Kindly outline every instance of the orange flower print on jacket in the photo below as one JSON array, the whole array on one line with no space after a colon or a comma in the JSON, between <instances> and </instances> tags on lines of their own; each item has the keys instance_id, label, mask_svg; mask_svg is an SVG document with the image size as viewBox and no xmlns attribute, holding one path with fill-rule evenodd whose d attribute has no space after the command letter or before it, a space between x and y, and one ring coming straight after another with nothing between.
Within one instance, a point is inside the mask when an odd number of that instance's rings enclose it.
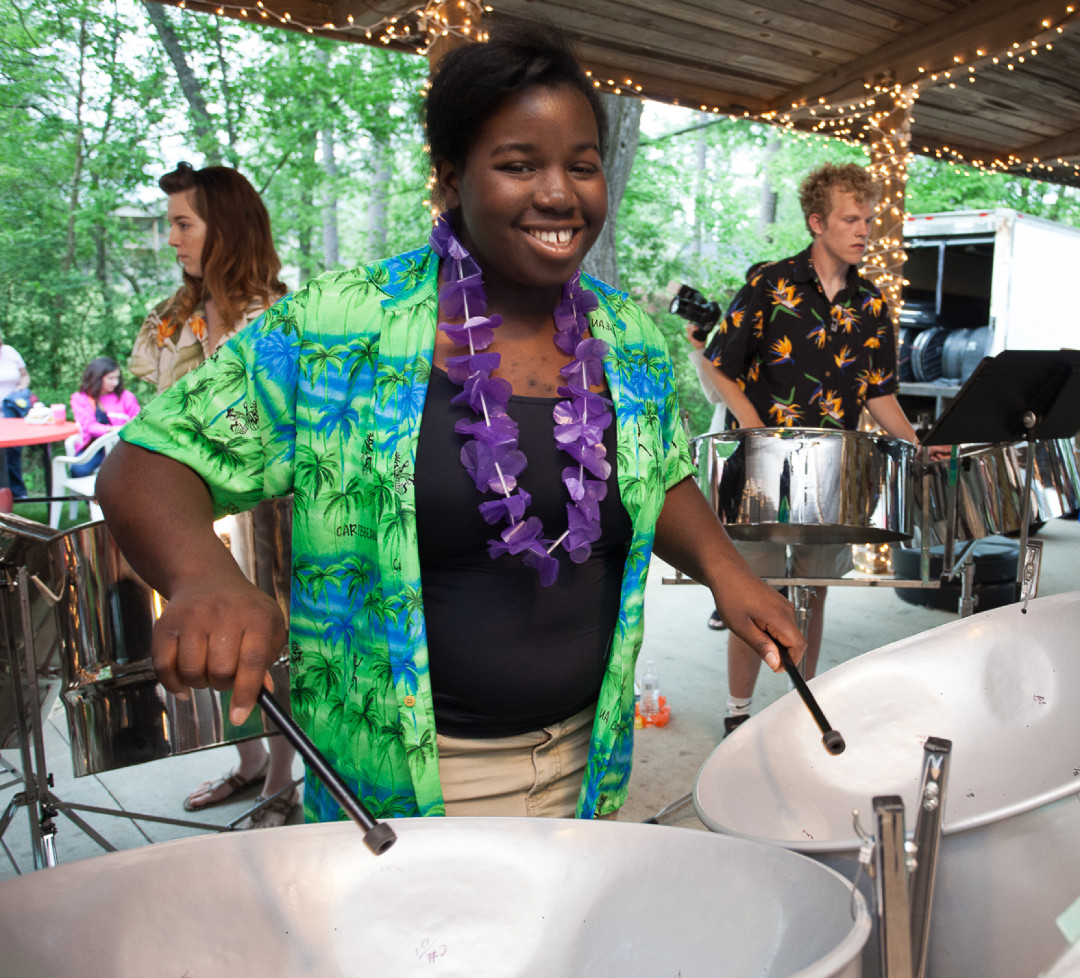
<instances>
[{"instance_id":1,"label":"orange flower print on jacket","mask_svg":"<svg viewBox=\"0 0 1080 978\"><path fill-rule=\"evenodd\" d=\"M176 324L172 322L171 318L167 316L161 319L158 325L157 330L156 341L158 348L163 347L167 339L171 337L175 332L176 328Z\"/></svg>"}]
</instances>

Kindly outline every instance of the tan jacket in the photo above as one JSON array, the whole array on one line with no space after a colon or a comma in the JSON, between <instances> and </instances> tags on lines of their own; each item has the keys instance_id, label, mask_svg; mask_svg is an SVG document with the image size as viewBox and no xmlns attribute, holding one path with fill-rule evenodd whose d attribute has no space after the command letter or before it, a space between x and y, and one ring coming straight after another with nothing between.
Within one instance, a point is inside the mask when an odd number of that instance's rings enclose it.
<instances>
[{"instance_id":1,"label":"tan jacket","mask_svg":"<svg viewBox=\"0 0 1080 978\"><path fill-rule=\"evenodd\" d=\"M184 322L180 323L173 318L171 312L179 296L179 292L154 307L143 323L136 337L127 367L133 375L155 384L159 393L169 387L178 379L199 365L215 351L210 347L204 306L201 302ZM267 307L260 299L254 299L243 314L222 336L221 343L230 338L258 317Z\"/></svg>"}]
</instances>

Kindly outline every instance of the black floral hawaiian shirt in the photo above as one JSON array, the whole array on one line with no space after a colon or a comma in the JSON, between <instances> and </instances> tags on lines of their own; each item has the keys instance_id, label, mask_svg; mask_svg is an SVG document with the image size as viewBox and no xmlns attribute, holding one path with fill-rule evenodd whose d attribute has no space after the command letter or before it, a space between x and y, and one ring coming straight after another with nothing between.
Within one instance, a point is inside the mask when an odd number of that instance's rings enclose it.
<instances>
[{"instance_id":1,"label":"black floral hawaiian shirt","mask_svg":"<svg viewBox=\"0 0 1080 978\"><path fill-rule=\"evenodd\" d=\"M885 301L876 287L851 266L845 287L829 302L817 277L809 249L779 262L755 264L707 344L706 356L727 375L738 382L765 423L770 426L856 428L863 405L869 399L898 392L894 332Z\"/></svg>"}]
</instances>

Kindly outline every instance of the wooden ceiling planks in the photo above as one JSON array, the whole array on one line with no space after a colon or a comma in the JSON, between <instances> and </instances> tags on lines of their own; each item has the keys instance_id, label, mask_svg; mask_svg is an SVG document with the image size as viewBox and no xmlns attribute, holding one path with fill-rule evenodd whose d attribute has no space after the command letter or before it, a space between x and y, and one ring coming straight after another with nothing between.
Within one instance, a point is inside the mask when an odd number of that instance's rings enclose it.
<instances>
[{"instance_id":1,"label":"wooden ceiling planks","mask_svg":"<svg viewBox=\"0 0 1080 978\"><path fill-rule=\"evenodd\" d=\"M871 86L919 85L920 97L913 105L912 150L931 153L947 144L971 160L1023 159L1015 168L1022 173L1031 157L1080 161L1080 78L1080 11L1064 0L743 0L485 0L495 8L489 19L549 20L565 30L605 91L639 92L648 98L733 114L790 113L800 129L813 125L808 106L864 104ZM225 6L203 0L185 0L185 7L298 30L377 45L382 24L391 17L399 18L398 33L409 24L412 36L393 38L390 48L417 50L416 15L424 0L261 0L266 19L251 5L243 16L234 1ZM1080 187L1080 168L1069 165L1039 176ZM1031 56L1033 39L1039 54Z\"/></svg>"}]
</instances>

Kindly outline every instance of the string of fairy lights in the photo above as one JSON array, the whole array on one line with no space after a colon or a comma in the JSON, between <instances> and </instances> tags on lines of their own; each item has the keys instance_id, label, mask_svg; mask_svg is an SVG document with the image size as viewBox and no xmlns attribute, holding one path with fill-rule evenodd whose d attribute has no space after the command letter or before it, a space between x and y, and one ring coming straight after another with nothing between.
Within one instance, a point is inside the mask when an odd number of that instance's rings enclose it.
<instances>
[{"instance_id":1,"label":"string of fairy lights","mask_svg":"<svg viewBox=\"0 0 1080 978\"><path fill-rule=\"evenodd\" d=\"M1001 51L976 50L954 54L946 66L918 66L919 79L904 85L881 81L863 82L863 96L831 104L824 96L814 101L798 100L785 109L743 114L747 118L790 130L796 134L821 135L863 145L873 143L877 132L878 97L888 94L898 101L913 103L924 89L946 85L954 90L964 84L973 84L989 71L1011 71L1042 54L1053 52L1054 42L1076 16L1076 4L1070 3L1055 17L1044 17L1034 37L1015 39ZM253 21L264 21L310 33L353 37L362 32L364 39L425 54L439 38L450 36L482 41L488 38L481 19L494 8L478 0L430 0L405 15L383 18L372 24L358 26L352 14L334 22L308 22L286 10L269 9L262 0L250 4L197 1L198 8ZM1080 177L1080 164L1058 157L1051 159L1023 158L1011 153L996 159L966 158L959 149L948 146L921 146L921 154L934 156L955 165L990 172L1022 171L1036 178L1065 168L1072 177ZM592 78L597 88L611 92L683 104L630 78ZM717 105L702 104L689 107L718 114L730 114ZM178 7L187 8L190 0L175 0Z\"/></svg>"},{"instance_id":2,"label":"string of fairy lights","mask_svg":"<svg viewBox=\"0 0 1080 978\"><path fill-rule=\"evenodd\" d=\"M353 37L360 31L366 40L379 42L387 46L406 47L424 56L440 38L451 36L484 42L489 37L481 26L482 15L493 9L475 0L432 0L404 15L382 18L367 26L357 25L355 16L349 14L339 21L310 22L287 11L279 12L266 6L262 0L249 4L200 2L195 5L201 10L210 10L221 16L230 16L255 22L262 21L312 34ZM189 9L188 0L176 0L176 7Z\"/></svg>"}]
</instances>

